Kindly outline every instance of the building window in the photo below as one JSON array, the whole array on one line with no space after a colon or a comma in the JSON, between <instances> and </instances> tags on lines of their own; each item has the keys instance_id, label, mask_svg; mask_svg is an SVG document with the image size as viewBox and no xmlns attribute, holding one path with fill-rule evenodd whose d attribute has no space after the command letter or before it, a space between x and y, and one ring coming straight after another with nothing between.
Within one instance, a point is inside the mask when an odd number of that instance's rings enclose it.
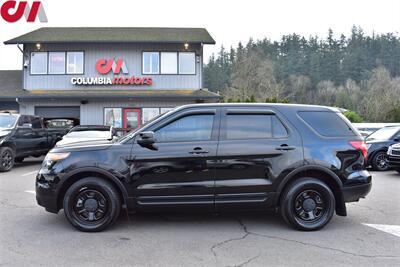
<instances>
[{"instance_id":1,"label":"building window","mask_svg":"<svg viewBox=\"0 0 400 267\"><path fill-rule=\"evenodd\" d=\"M180 52L179 55L179 74L195 74L195 53L193 52Z\"/></svg>"},{"instance_id":2,"label":"building window","mask_svg":"<svg viewBox=\"0 0 400 267\"><path fill-rule=\"evenodd\" d=\"M31 74L47 74L48 61L47 58L47 52L32 52L31 55Z\"/></svg>"},{"instance_id":3,"label":"building window","mask_svg":"<svg viewBox=\"0 0 400 267\"><path fill-rule=\"evenodd\" d=\"M177 74L178 70L178 66L177 64L178 60L178 57L176 52L161 52L161 74Z\"/></svg>"},{"instance_id":4,"label":"building window","mask_svg":"<svg viewBox=\"0 0 400 267\"><path fill-rule=\"evenodd\" d=\"M143 70L143 74L159 74L159 53L157 52L143 52L143 62L142 66Z\"/></svg>"},{"instance_id":5,"label":"building window","mask_svg":"<svg viewBox=\"0 0 400 267\"><path fill-rule=\"evenodd\" d=\"M120 108L105 108L104 111L104 124L108 126L112 126L116 128L122 128L122 109Z\"/></svg>"},{"instance_id":6,"label":"building window","mask_svg":"<svg viewBox=\"0 0 400 267\"><path fill-rule=\"evenodd\" d=\"M173 109L175 108L165 107L164 108L160 108L160 114L163 114L168 112Z\"/></svg>"},{"instance_id":7,"label":"building window","mask_svg":"<svg viewBox=\"0 0 400 267\"><path fill-rule=\"evenodd\" d=\"M142 120L143 124L144 124L156 117L160 114L160 109L158 108L143 108L142 111Z\"/></svg>"},{"instance_id":8,"label":"building window","mask_svg":"<svg viewBox=\"0 0 400 267\"><path fill-rule=\"evenodd\" d=\"M84 72L84 52L67 52L67 74L83 74Z\"/></svg>"},{"instance_id":9,"label":"building window","mask_svg":"<svg viewBox=\"0 0 400 267\"><path fill-rule=\"evenodd\" d=\"M49 52L49 74L65 74L65 52Z\"/></svg>"}]
</instances>

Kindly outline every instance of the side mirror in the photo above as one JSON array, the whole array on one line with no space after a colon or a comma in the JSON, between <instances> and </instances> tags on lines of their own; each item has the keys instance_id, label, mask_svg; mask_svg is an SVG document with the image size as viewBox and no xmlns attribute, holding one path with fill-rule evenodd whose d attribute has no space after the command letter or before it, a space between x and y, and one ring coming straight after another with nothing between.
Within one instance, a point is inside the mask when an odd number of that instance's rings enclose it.
<instances>
[{"instance_id":1,"label":"side mirror","mask_svg":"<svg viewBox=\"0 0 400 267\"><path fill-rule=\"evenodd\" d=\"M18 129L32 129L32 124L30 123L25 123L21 126L18 126Z\"/></svg>"},{"instance_id":2,"label":"side mirror","mask_svg":"<svg viewBox=\"0 0 400 267\"><path fill-rule=\"evenodd\" d=\"M154 132L150 131L146 131L148 132L143 132L139 133L137 140L137 142L140 146L153 150L158 150L158 148L153 144L155 143Z\"/></svg>"}]
</instances>

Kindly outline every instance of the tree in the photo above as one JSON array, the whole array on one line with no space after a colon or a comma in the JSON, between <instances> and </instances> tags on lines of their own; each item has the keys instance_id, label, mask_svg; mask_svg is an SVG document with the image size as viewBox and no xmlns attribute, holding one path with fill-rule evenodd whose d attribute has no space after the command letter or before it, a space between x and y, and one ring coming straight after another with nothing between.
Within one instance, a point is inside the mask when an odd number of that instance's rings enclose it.
<instances>
[{"instance_id":1,"label":"tree","mask_svg":"<svg viewBox=\"0 0 400 267\"><path fill-rule=\"evenodd\" d=\"M240 98L243 102L252 95L258 101L262 101L267 97L279 97L281 92L281 87L275 80L274 76L273 63L269 60L263 59L259 51L252 51L246 54L247 56L242 58L240 62L234 66L232 77L232 86L224 94L228 98Z\"/></svg>"},{"instance_id":2,"label":"tree","mask_svg":"<svg viewBox=\"0 0 400 267\"><path fill-rule=\"evenodd\" d=\"M246 44L239 43L236 48L232 47L227 51L222 47L216 55L212 55L208 63L204 67L204 83L206 87L215 92L220 91L226 101L253 101L252 96L257 102L289 101L293 103L318 104L340 107L357 112L367 121L398 121L400 94L400 38L398 34L392 33L366 35L360 27L353 26L349 38L342 34L337 39L330 28L326 37L312 36L307 38L294 33L285 35L278 41L272 41L267 38L260 40L254 40L250 38Z\"/></svg>"},{"instance_id":3,"label":"tree","mask_svg":"<svg viewBox=\"0 0 400 267\"><path fill-rule=\"evenodd\" d=\"M361 116L357 113L353 111L348 111L344 112L344 115L353 123L359 123L363 122L363 120Z\"/></svg>"}]
</instances>

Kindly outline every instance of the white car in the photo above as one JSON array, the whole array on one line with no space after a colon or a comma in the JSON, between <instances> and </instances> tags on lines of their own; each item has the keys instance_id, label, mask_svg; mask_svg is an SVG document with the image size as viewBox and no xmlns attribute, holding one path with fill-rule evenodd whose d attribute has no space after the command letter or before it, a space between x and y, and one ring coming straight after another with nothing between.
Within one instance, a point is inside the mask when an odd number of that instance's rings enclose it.
<instances>
[{"instance_id":1,"label":"white car","mask_svg":"<svg viewBox=\"0 0 400 267\"><path fill-rule=\"evenodd\" d=\"M400 143L397 143L390 146L389 146L387 154L387 161L390 167L400 173Z\"/></svg>"},{"instance_id":2,"label":"white car","mask_svg":"<svg viewBox=\"0 0 400 267\"><path fill-rule=\"evenodd\" d=\"M83 125L79 125L81 126L76 126L71 129L67 134L63 136L62 140L56 143L56 147L71 145L74 145L78 143L86 142L91 142L95 143L102 142L109 142L113 141L113 139L117 138L114 130L112 126L103 126Z\"/></svg>"}]
</instances>

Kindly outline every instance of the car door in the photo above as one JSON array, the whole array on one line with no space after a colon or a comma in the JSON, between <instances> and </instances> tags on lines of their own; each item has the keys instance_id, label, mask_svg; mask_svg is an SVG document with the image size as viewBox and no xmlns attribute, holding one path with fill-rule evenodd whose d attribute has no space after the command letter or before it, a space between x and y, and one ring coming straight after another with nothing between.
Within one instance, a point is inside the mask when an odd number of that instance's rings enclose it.
<instances>
[{"instance_id":1,"label":"car door","mask_svg":"<svg viewBox=\"0 0 400 267\"><path fill-rule=\"evenodd\" d=\"M31 117L31 121L33 134L32 142L33 150L38 153L40 154L45 152L50 149L48 142L46 129L43 127L42 120L38 117Z\"/></svg>"},{"instance_id":2,"label":"car door","mask_svg":"<svg viewBox=\"0 0 400 267\"><path fill-rule=\"evenodd\" d=\"M297 132L273 109L240 107L231 108L227 107L221 110L221 131L217 155L215 192L216 210L221 211L232 209L236 210L241 209L265 209L273 199L276 182L286 174L295 166L302 163L303 157L301 139Z\"/></svg>"},{"instance_id":3,"label":"car door","mask_svg":"<svg viewBox=\"0 0 400 267\"><path fill-rule=\"evenodd\" d=\"M16 132L13 138L14 141L16 145L16 148L17 156L24 155L30 155L30 154L33 149L32 138L33 140L33 133L31 125L31 120L30 116L22 115L18 119Z\"/></svg>"},{"instance_id":4,"label":"car door","mask_svg":"<svg viewBox=\"0 0 400 267\"><path fill-rule=\"evenodd\" d=\"M208 109L192 109L172 114L165 119L145 130L154 132L156 150L145 148L134 142L132 153L134 163L131 168L131 181L136 198L138 209L145 211L173 209L181 211L185 210L212 211L214 207L214 194L215 162L219 123L217 108Z\"/></svg>"}]
</instances>

